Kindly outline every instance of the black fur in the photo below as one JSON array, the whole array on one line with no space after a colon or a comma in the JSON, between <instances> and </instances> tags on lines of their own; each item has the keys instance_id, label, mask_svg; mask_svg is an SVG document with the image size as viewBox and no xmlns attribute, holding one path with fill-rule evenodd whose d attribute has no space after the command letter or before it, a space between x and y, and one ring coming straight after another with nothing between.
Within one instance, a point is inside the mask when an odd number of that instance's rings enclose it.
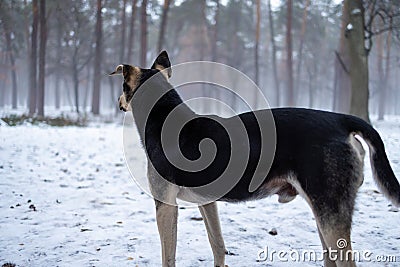
<instances>
[{"instance_id":1,"label":"black fur","mask_svg":"<svg viewBox=\"0 0 400 267\"><path fill-rule=\"evenodd\" d=\"M300 193L310 205L315 216L323 247L338 248L336 241L340 238L345 238L349 245L344 250L351 249L350 232L353 209L357 191L363 180L363 161L364 151L354 135L359 134L369 145L371 162L375 180L386 197L390 198L395 205L400 206L400 186L391 168L380 136L372 126L357 117L336 113L300 108L281 108L248 112L229 118L223 118L212 115L205 116L194 113L182 100L164 75L155 75L166 69L169 77L171 73L167 52L162 52L153 64L152 69L134 69L130 66L123 68L125 81L123 87L126 103L130 103L140 137L149 161L149 181L156 194L157 221L162 242L174 242L174 236L165 237L164 225L176 229L176 212L167 214L160 208L170 205L157 197L168 197L171 189L164 181L157 180L158 174L163 178L177 185L192 188L211 183L222 175L238 181L221 196L210 187L200 195L209 197L218 196L217 200L236 202L266 197L272 194L279 194L279 202L288 202ZM216 147L215 158L206 168L198 171L186 171L173 165L167 155L175 160L179 150L187 160L195 161L202 158L202 153L208 152L198 148L201 141L212 139ZM167 124L166 120L172 111L174 121L187 121L179 132L167 135L162 144L161 135ZM239 166L244 162L244 167L230 172L225 171L234 157L245 153L249 147L249 157L239 157L232 165ZM167 255L163 255L163 265L168 266L170 260L174 260L175 248ZM261 185L254 191L249 190L251 183L255 179L262 181ZM275 148L275 153L269 165L265 155L270 154ZM334 262L325 257L325 265L333 266ZM266 139L274 141L276 136L276 148L264 140ZM273 116L276 133L269 127ZM260 118L266 118L267 125L260 124ZM128 82L132 77L137 80L133 83ZM172 141L178 138L177 147ZM136 88L130 88L129 84L135 84ZM241 124L245 128L240 132ZM219 262L224 261L218 257ZM225 250L222 244L221 249Z\"/></svg>"},{"instance_id":2,"label":"black fur","mask_svg":"<svg viewBox=\"0 0 400 267\"><path fill-rule=\"evenodd\" d=\"M275 155L271 169L259 189L254 192L249 192L249 185L260 157L261 147L260 142L261 138L260 131L255 115L263 115L268 110L261 110L237 115L246 127L247 133L243 138L248 138L250 143L250 158L245 172L235 187L220 199L226 201L243 201L268 195L260 191L265 184L277 177L285 177L290 174L295 176L302 188L313 203L323 203L330 208L330 212L339 212L339 205L338 197L342 196L351 201L347 196L354 195L357 188L356 186L359 173L355 173L354 150L349 144L349 137L352 132L359 132L374 145L376 152L374 159L380 166L378 174L385 179L385 186L397 194L400 190L399 185L388 163L378 163L387 160L382 141L374 129L368 124L362 120L353 116L315 110L298 108L280 108L271 110L275 121L277 142ZM149 87L156 87L165 94L154 106L150 113L149 117L141 118L143 112L135 104L135 99L139 102L146 101L142 92L147 89L139 87L135 92L132 108L148 156L156 170L167 180L181 186L192 187L207 184L219 177L226 167L231 156L229 135L222 126L227 125L235 118L223 118L216 116L205 116L197 115L184 104L178 94L163 76L159 74L157 78L151 79ZM213 140L217 147L217 154L211 165L199 172L187 172L173 166L165 156L165 149L177 149L176 147L166 148L161 147L161 130L168 114L180 104L179 115L192 118L182 130L179 137L179 148L187 159L194 160L200 158L199 144L205 137ZM157 70L143 70L141 84L159 71Z\"/></svg>"}]
</instances>

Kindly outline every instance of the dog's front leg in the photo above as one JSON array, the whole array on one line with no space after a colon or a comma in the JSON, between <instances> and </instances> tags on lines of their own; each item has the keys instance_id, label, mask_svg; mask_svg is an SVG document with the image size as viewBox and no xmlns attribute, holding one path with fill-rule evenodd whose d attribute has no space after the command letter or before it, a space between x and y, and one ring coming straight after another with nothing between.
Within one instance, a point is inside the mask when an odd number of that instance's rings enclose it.
<instances>
[{"instance_id":1,"label":"dog's front leg","mask_svg":"<svg viewBox=\"0 0 400 267\"><path fill-rule=\"evenodd\" d=\"M161 242L162 250L162 267L175 267L176 244L177 242L177 222L178 210L177 206L170 205L159 201L155 199L156 205L156 216L158 228L159 233Z\"/></svg>"},{"instance_id":2,"label":"dog's front leg","mask_svg":"<svg viewBox=\"0 0 400 267\"><path fill-rule=\"evenodd\" d=\"M217 205L215 201L211 203L203 206L199 206L200 211L204 221L208 235L209 241L210 242L214 257L214 266L219 267L225 267L225 247L220 225L218 214Z\"/></svg>"}]
</instances>

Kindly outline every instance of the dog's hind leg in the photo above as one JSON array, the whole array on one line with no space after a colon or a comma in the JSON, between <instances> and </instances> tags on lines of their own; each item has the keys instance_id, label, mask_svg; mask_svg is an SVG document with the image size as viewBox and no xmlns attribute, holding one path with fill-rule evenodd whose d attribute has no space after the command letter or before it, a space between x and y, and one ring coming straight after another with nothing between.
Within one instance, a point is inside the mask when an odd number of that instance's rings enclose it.
<instances>
[{"instance_id":1,"label":"dog's hind leg","mask_svg":"<svg viewBox=\"0 0 400 267\"><path fill-rule=\"evenodd\" d=\"M225 257L225 247L220 225L218 214L217 206L216 202L213 202L203 206L198 206L204 221L208 235L209 241L210 242L214 257L214 267L224 267Z\"/></svg>"},{"instance_id":2,"label":"dog's hind leg","mask_svg":"<svg viewBox=\"0 0 400 267\"><path fill-rule=\"evenodd\" d=\"M320 193L318 198L311 196L308 200L315 216L321 241L324 251L324 257L325 267L337 266L338 267L352 267L356 266L354 256L352 251L350 235L351 230L352 216L354 206L356 190L358 187L358 181L355 179L344 187L348 190L342 190L342 195L328 195L327 191L323 190ZM337 191L339 189L333 184L325 190L332 191Z\"/></svg>"},{"instance_id":3,"label":"dog's hind leg","mask_svg":"<svg viewBox=\"0 0 400 267\"><path fill-rule=\"evenodd\" d=\"M327 251L325 261L325 266L336 266L331 264L334 260L337 267L355 267L355 261L351 246L350 231L350 226L340 225L323 225L321 230L322 236L325 243L327 247Z\"/></svg>"},{"instance_id":4,"label":"dog's hind leg","mask_svg":"<svg viewBox=\"0 0 400 267\"><path fill-rule=\"evenodd\" d=\"M324 253L324 267L336 267L336 263L330 259L326 253ZM324 252L329 250L325 242L319 226L317 223L318 229L318 231L320 239L323 249Z\"/></svg>"}]
</instances>

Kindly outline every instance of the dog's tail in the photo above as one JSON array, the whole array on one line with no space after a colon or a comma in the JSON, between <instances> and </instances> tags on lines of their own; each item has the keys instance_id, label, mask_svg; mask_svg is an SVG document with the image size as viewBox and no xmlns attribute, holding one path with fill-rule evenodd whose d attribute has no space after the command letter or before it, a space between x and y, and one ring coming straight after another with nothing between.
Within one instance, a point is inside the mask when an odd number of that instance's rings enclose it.
<instances>
[{"instance_id":1,"label":"dog's tail","mask_svg":"<svg viewBox=\"0 0 400 267\"><path fill-rule=\"evenodd\" d=\"M349 115L345 117L344 122L346 128L348 129L349 133L353 132L361 136L367 143L369 147L370 159L374 179L382 193L396 206L400 207L400 185L391 167L385 151L384 144L378 132L369 124L363 120L357 117Z\"/></svg>"}]
</instances>

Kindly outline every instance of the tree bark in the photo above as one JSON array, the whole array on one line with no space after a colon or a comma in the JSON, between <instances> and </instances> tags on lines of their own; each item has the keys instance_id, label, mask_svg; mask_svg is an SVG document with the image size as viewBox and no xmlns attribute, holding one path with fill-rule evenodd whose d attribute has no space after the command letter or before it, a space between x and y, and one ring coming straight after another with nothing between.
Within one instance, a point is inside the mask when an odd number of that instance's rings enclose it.
<instances>
[{"instance_id":1,"label":"tree bark","mask_svg":"<svg viewBox=\"0 0 400 267\"><path fill-rule=\"evenodd\" d=\"M30 86L29 91L29 115L33 115L36 111L37 87L37 46L38 24L39 19L38 10L38 0L32 0L32 7L33 17L31 37L30 61L30 73L29 77L30 83L29 81Z\"/></svg>"},{"instance_id":2,"label":"tree bark","mask_svg":"<svg viewBox=\"0 0 400 267\"><path fill-rule=\"evenodd\" d=\"M140 61L141 67L146 67L147 63L146 61L147 51L147 4L147 0L142 0L141 11L141 46Z\"/></svg>"},{"instance_id":3,"label":"tree bark","mask_svg":"<svg viewBox=\"0 0 400 267\"><path fill-rule=\"evenodd\" d=\"M307 26L307 21L308 9L310 5L310 0L306 0L306 3L303 12L302 22L300 36L298 54L298 58L296 72L296 80L295 85L296 83L296 88L295 92L296 98L299 96L299 92L301 83L300 75L301 77L302 62L303 50L304 42Z\"/></svg>"},{"instance_id":4,"label":"tree bark","mask_svg":"<svg viewBox=\"0 0 400 267\"><path fill-rule=\"evenodd\" d=\"M135 47L134 42L135 21L136 16L137 4L137 0L132 0L131 14L130 21L129 35L128 39L127 52L127 62L130 63L132 59L133 55L133 48Z\"/></svg>"},{"instance_id":5,"label":"tree bark","mask_svg":"<svg viewBox=\"0 0 400 267\"><path fill-rule=\"evenodd\" d=\"M256 0L256 22L255 41L255 54L254 52L255 60L255 82L258 86L259 84L259 50L260 30L260 25L261 17L260 19L261 13L261 5L260 0Z\"/></svg>"},{"instance_id":6,"label":"tree bark","mask_svg":"<svg viewBox=\"0 0 400 267\"><path fill-rule=\"evenodd\" d=\"M294 94L293 79L293 69L292 48L292 33L291 35L292 27L292 0L288 0L287 3L287 13L286 34L286 52L287 56L286 60L287 78L287 90L288 98L287 96L288 102L286 103L290 106L294 106L295 104Z\"/></svg>"},{"instance_id":7,"label":"tree bark","mask_svg":"<svg viewBox=\"0 0 400 267\"><path fill-rule=\"evenodd\" d=\"M214 19L214 23L212 33L211 57L211 59L214 63L218 61L218 38L219 22L220 2L219 0L215 0L216 8L215 6ZM212 90L212 94L214 99L219 100L221 99L220 88L216 88L215 90ZM220 111L220 106L217 101L216 103L215 101L215 110L218 114Z\"/></svg>"},{"instance_id":8,"label":"tree bark","mask_svg":"<svg viewBox=\"0 0 400 267\"><path fill-rule=\"evenodd\" d=\"M236 1L238 2L234 2L237 4L237 8L234 12L235 18L233 21L233 40L231 41L232 45L232 51L239 51L239 36L240 26L242 22L242 12L241 12L243 1L241 0ZM230 106L234 111L238 110L238 100L236 95L234 92L235 92L237 88L233 87L233 91L231 94L231 101ZM227 62L232 66L233 66L237 69L241 70L241 58L239 55L235 55L235 56L231 58L230 62ZM236 81L234 81L233 84L236 85Z\"/></svg>"},{"instance_id":9,"label":"tree bark","mask_svg":"<svg viewBox=\"0 0 400 267\"><path fill-rule=\"evenodd\" d=\"M45 64L46 48L47 36L46 13L46 0L40 0L39 4L40 12L39 16L40 24L40 32L39 55L39 66L38 89L38 95L37 112L38 116L44 116L44 111L45 89Z\"/></svg>"},{"instance_id":10,"label":"tree bark","mask_svg":"<svg viewBox=\"0 0 400 267\"><path fill-rule=\"evenodd\" d=\"M218 60L218 36L219 18L220 6L220 2L219 0L215 0L216 4L216 9L214 15L214 26L213 33L212 52L212 61L215 62Z\"/></svg>"},{"instance_id":11,"label":"tree bark","mask_svg":"<svg viewBox=\"0 0 400 267\"><path fill-rule=\"evenodd\" d=\"M75 109L78 114L80 113L79 106L79 80L78 59L78 48L76 43L75 42L74 47L71 64L72 78L73 87L74 95Z\"/></svg>"},{"instance_id":12,"label":"tree bark","mask_svg":"<svg viewBox=\"0 0 400 267\"><path fill-rule=\"evenodd\" d=\"M383 64L382 60L383 56L383 42L381 48L382 54L378 56L380 56L381 60L380 64L381 72L379 76L381 77L381 81L380 86L381 86L379 94L378 120L384 120L385 110L386 106L385 104L387 96L388 82L390 78L390 64L391 48L392 34L392 30L389 30L387 34L386 43L386 53L385 58L386 62L385 67L385 73L382 72ZM392 25L392 18L390 18L390 28ZM381 35L379 35L378 38L381 38Z\"/></svg>"},{"instance_id":13,"label":"tree bark","mask_svg":"<svg viewBox=\"0 0 400 267\"><path fill-rule=\"evenodd\" d=\"M350 65L348 46L346 43L346 28L349 23L348 6L348 2L344 1L342 8L341 28L340 35L340 39L339 43L338 52L336 53L335 62L334 87L333 108L334 111L345 113L350 113L351 84L350 77L349 73Z\"/></svg>"},{"instance_id":14,"label":"tree bark","mask_svg":"<svg viewBox=\"0 0 400 267\"><path fill-rule=\"evenodd\" d=\"M276 105L279 106L280 104L280 86L278 76L277 68L276 51L276 45L274 37L275 36L274 29L274 25L272 13L271 4L271 0L268 0L268 9L269 25L270 35L272 47L272 65L274 82L276 93Z\"/></svg>"},{"instance_id":15,"label":"tree bark","mask_svg":"<svg viewBox=\"0 0 400 267\"><path fill-rule=\"evenodd\" d=\"M162 16L160 24L160 30L158 39L157 50L159 53L163 48L164 44L164 40L165 32L167 27L168 15L170 7L170 0L164 0L164 2Z\"/></svg>"},{"instance_id":16,"label":"tree bark","mask_svg":"<svg viewBox=\"0 0 400 267\"><path fill-rule=\"evenodd\" d=\"M76 111L79 115L80 111L79 106L79 75L77 70L75 67L73 74L73 81L74 91L75 101Z\"/></svg>"},{"instance_id":17,"label":"tree bark","mask_svg":"<svg viewBox=\"0 0 400 267\"><path fill-rule=\"evenodd\" d=\"M17 83L16 72L15 59L12 44L12 33L13 35L12 28L12 19L10 14L8 14L8 10L14 7L9 7L7 3L1 1L0 6L0 18L3 23L2 23L4 31L4 35L6 44L6 57L8 57L10 63L9 68L11 72L12 84L12 95L11 99L12 105L12 109L16 109L18 104L17 93Z\"/></svg>"},{"instance_id":18,"label":"tree bark","mask_svg":"<svg viewBox=\"0 0 400 267\"><path fill-rule=\"evenodd\" d=\"M57 66L55 70L55 107L57 110L60 109L60 92L61 76L60 78L61 70L61 63L63 51L62 46L62 22L59 20L57 20L57 34L56 32L57 38L56 48L57 58L56 60Z\"/></svg>"},{"instance_id":19,"label":"tree bark","mask_svg":"<svg viewBox=\"0 0 400 267\"><path fill-rule=\"evenodd\" d=\"M370 123L369 116L368 106L369 96L369 91L368 84L369 80L368 63L368 56L365 47L364 16L364 9L362 0L346 0L348 3L349 25L347 27L347 43L349 48L350 62L351 64L350 69L351 91L351 100L350 113L363 119Z\"/></svg>"},{"instance_id":20,"label":"tree bark","mask_svg":"<svg viewBox=\"0 0 400 267\"><path fill-rule=\"evenodd\" d=\"M102 54L102 48L103 44L102 37L102 0L97 0L96 24L96 43L94 63L93 85L92 98L92 113L96 115L100 115L100 102L101 76Z\"/></svg>"},{"instance_id":21,"label":"tree bark","mask_svg":"<svg viewBox=\"0 0 400 267\"><path fill-rule=\"evenodd\" d=\"M18 102L17 95L17 86L16 69L15 60L12 45L11 33L12 34L9 23L9 18L5 15L6 10L2 9L1 16L4 23L3 24L4 31L5 37L7 54L10 64L11 75L12 83L12 95L11 99L12 105L12 109L17 109ZM0 7L4 8L4 6Z\"/></svg>"},{"instance_id":22,"label":"tree bark","mask_svg":"<svg viewBox=\"0 0 400 267\"><path fill-rule=\"evenodd\" d=\"M121 33L120 48L119 61L120 63L125 62L124 58L125 54L125 48L126 44L125 40L126 32L126 10L127 0L123 0L123 4L121 20Z\"/></svg>"}]
</instances>

